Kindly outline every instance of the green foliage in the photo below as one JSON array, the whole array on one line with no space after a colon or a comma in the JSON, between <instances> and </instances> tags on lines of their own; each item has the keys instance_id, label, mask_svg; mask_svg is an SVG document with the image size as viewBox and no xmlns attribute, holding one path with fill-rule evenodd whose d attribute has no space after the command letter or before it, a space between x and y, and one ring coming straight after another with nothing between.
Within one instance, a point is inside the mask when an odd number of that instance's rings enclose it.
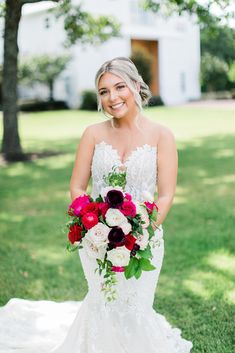
<instances>
[{"instance_id":1,"label":"green foliage","mask_svg":"<svg viewBox=\"0 0 235 353\"><path fill-rule=\"evenodd\" d=\"M53 55L44 54L39 56L30 57L26 59L22 59L20 64L19 69L18 77L21 82L25 84L32 85L36 82L39 82L48 86L50 93L50 99L53 100L53 94L54 82L65 69L68 63L71 59L70 55L51 56Z\"/></svg>"},{"instance_id":2,"label":"green foliage","mask_svg":"<svg viewBox=\"0 0 235 353\"><path fill-rule=\"evenodd\" d=\"M164 5L163 3L157 0L141 0L140 2L145 10L150 10L154 12L159 12L165 16L169 16L175 13L182 15L187 14L191 15L195 15L198 20L199 24L203 27L207 26L211 28L216 28L219 22L225 21L229 19L234 18L234 12L229 5L233 5L233 0L225 0L221 1L215 0L207 0L203 1L191 0L170 0L164 1ZM213 11L214 6L219 10L217 16Z\"/></svg>"},{"instance_id":3,"label":"green foliage","mask_svg":"<svg viewBox=\"0 0 235 353\"><path fill-rule=\"evenodd\" d=\"M213 56L215 56L219 58L225 62L230 65L235 59L235 29L227 26L218 26L212 30L207 27L202 29L200 34L201 36L201 51L202 55L209 53Z\"/></svg>"},{"instance_id":4,"label":"green foliage","mask_svg":"<svg viewBox=\"0 0 235 353\"><path fill-rule=\"evenodd\" d=\"M206 53L202 56L201 61L201 78L202 90L205 91L217 91L224 90L226 87L228 80L228 73L229 69L228 65L224 61L219 58L208 53Z\"/></svg>"},{"instance_id":5,"label":"green foliage","mask_svg":"<svg viewBox=\"0 0 235 353\"><path fill-rule=\"evenodd\" d=\"M228 74L229 80L233 83L235 83L235 61L230 65Z\"/></svg>"},{"instance_id":6,"label":"green foliage","mask_svg":"<svg viewBox=\"0 0 235 353\"><path fill-rule=\"evenodd\" d=\"M136 66L138 71L142 77L145 83L148 85L151 83L151 73L152 61L151 57L146 51L137 49L139 50L134 51L130 59L133 61Z\"/></svg>"},{"instance_id":7,"label":"green foliage","mask_svg":"<svg viewBox=\"0 0 235 353\"><path fill-rule=\"evenodd\" d=\"M110 186L114 187L119 186L122 188L125 188L126 182L126 171L121 171L117 168L114 166L113 165L112 171L106 176L104 176L104 180L107 185Z\"/></svg>"},{"instance_id":8,"label":"green foliage","mask_svg":"<svg viewBox=\"0 0 235 353\"><path fill-rule=\"evenodd\" d=\"M83 110L97 111L97 95L95 91L93 90L86 90L82 92L81 97L81 102L80 109Z\"/></svg>"},{"instance_id":9,"label":"green foliage","mask_svg":"<svg viewBox=\"0 0 235 353\"><path fill-rule=\"evenodd\" d=\"M98 44L103 42L107 40L112 37L119 35L120 28L120 24L116 21L114 17L110 16L103 16L95 17L87 12L82 10L82 5L73 5L70 0L63 0L60 5L56 10L57 18L63 17L64 27L67 37L65 44L66 46L70 46L75 44L79 41L80 43L87 44Z\"/></svg>"}]
</instances>

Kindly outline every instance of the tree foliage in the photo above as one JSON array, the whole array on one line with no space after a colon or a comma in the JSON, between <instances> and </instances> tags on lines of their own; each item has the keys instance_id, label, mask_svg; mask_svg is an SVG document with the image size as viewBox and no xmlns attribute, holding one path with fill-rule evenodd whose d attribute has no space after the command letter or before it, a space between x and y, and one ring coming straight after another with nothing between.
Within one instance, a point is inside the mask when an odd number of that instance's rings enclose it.
<instances>
[{"instance_id":1,"label":"tree foliage","mask_svg":"<svg viewBox=\"0 0 235 353\"><path fill-rule=\"evenodd\" d=\"M50 100L54 100L54 85L55 81L58 77L65 69L67 65L70 60L70 56L67 55L55 56L45 54L43 55L30 57L30 58L22 60L19 67L19 76L18 74L19 79L22 83L27 85L31 85L36 82L39 82L46 85L50 92Z\"/></svg>"},{"instance_id":2,"label":"tree foliage","mask_svg":"<svg viewBox=\"0 0 235 353\"><path fill-rule=\"evenodd\" d=\"M188 14L196 17L200 25L203 27L206 25L212 28L216 27L218 23L235 17L234 11L231 11L230 5L234 4L233 0L204 0L203 2L198 0L167 0L163 1L159 0L141 0L142 5L146 10L150 10L154 12L159 12L167 16L171 15L175 13L182 15ZM215 7L218 11L220 15L215 15Z\"/></svg>"},{"instance_id":3,"label":"tree foliage","mask_svg":"<svg viewBox=\"0 0 235 353\"><path fill-rule=\"evenodd\" d=\"M81 4L77 5L73 5L70 0L62 0L59 6L56 10L56 14L57 18L62 17L64 22L64 27L66 34L67 39L64 45L69 46L76 44L78 41L83 44L99 44L107 40L111 37L118 36L120 31L120 23L116 21L114 17L110 16L98 16L94 17L89 13L83 10Z\"/></svg>"}]
</instances>

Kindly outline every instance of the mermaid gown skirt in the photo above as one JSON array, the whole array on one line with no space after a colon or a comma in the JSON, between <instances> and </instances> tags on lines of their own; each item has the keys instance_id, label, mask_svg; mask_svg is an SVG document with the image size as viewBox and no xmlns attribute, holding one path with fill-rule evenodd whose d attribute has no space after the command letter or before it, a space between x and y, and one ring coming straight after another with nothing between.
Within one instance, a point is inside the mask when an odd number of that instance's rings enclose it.
<instances>
[{"instance_id":1,"label":"mermaid gown skirt","mask_svg":"<svg viewBox=\"0 0 235 353\"><path fill-rule=\"evenodd\" d=\"M57 303L49 301L32 301L17 299L10 300L0 311L0 353L153 353L189 353L192 347L192 343L182 338L179 329L171 327L165 317L155 312L153 305L154 296L163 260L164 248L163 231L161 226L155 233L157 244L152 250L155 270L142 273L140 279L133 278L126 280L122 273L117 273L117 283L116 287L117 297L116 301L107 302L101 289L103 278L95 271L97 267L96 260L88 256L85 249L80 249L79 254L84 272L88 285L88 293L82 302L71 302ZM153 195L155 190L157 173L156 168L157 150L147 144L137 148L131 155L126 162L122 163L116 150L109 144L101 141L95 148L92 164L92 196L96 197L105 185L103 176L108 174L114 165L118 167L125 167L127 174L126 191L132 194L135 200L143 200L145 191Z\"/></svg>"}]
</instances>

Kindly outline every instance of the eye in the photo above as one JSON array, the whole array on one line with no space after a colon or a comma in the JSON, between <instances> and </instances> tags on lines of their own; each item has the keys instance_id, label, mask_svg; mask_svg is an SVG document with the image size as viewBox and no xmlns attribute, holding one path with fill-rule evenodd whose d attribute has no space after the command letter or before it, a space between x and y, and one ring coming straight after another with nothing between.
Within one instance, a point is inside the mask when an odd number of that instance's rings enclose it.
<instances>
[{"instance_id":1,"label":"eye","mask_svg":"<svg viewBox=\"0 0 235 353\"><path fill-rule=\"evenodd\" d=\"M127 86L125 85L121 84L123 85L118 85L117 88L119 90L121 90L125 88Z\"/></svg>"},{"instance_id":2,"label":"eye","mask_svg":"<svg viewBox=\"0 0 235 353\"><path fill-rule=\"evenodd\" d=\"M107 92L106 90L103 90L98 93L102 96L108 93Z\"/></svg>"}]
</instances>

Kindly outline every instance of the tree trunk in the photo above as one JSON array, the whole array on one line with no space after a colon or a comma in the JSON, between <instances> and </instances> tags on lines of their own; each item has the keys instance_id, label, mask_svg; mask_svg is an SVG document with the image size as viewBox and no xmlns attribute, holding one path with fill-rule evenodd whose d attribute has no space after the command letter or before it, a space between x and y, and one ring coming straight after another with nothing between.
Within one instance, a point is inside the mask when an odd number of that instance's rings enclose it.
<instances>
[{"instance_id":1,"label":"tree trunk","mask_svg":"<svg viewBox=\"0 0 235 353\"><path fill-rule=\"evenodd\" d=\"M48 81L49 89L49 101L54 102L54 80L50 80Z\"/></svg>"},{"instance_id":2,"label":"tree trunk","mask_svg":"<svg viewBox=\"0 0 235 353\"><path fill-rule=\"evenodd\" d=\"M18 130L17 103L17 70L18 48L17 40L19 23L21 17L22 3L18 0L6 0L6 6L4 40L4 52L3 75L3 83L2 87L3 101L3 131L2 152L7 160L23 160L25 157L22 151Z\"/></svg>"}]
</instances>

